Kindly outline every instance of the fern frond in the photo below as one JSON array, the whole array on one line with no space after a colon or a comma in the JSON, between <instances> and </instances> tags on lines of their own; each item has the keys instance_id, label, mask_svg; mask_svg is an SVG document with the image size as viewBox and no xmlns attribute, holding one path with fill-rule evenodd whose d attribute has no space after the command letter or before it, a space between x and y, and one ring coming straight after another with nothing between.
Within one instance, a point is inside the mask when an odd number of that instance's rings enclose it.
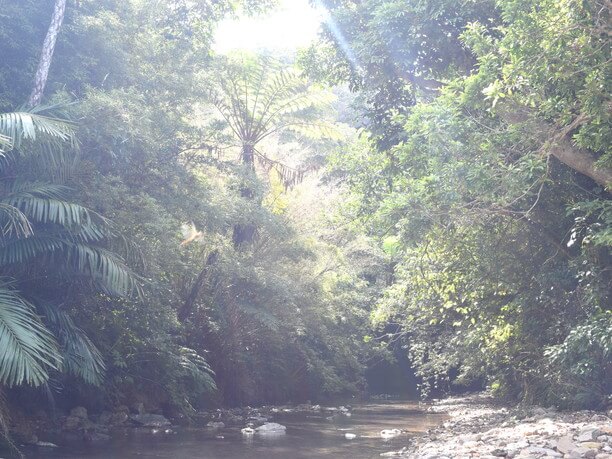
<instances>
[{"instance_id":1,"label":"fern frond","mask_svg":"<svg viewBox=\"0 0 612 459\"><path fill-rule=\"evenodd\" d=\"M184 369L191 378L203 385L209 390L216 390L216 384L213 378L214 376L214 372L205 358L192 349L184 347L181 347L176 357L180 366Z\"/></svg>"}]
</instances>

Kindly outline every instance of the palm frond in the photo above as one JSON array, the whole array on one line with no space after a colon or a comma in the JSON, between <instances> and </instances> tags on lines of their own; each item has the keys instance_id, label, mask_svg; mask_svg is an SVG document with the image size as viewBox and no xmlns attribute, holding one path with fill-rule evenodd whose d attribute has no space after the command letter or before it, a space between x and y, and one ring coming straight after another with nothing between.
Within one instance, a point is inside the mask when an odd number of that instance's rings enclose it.
<instances>
[{"instance_id":1,"label":"palm frond","mask_svg":"<svg viewBox=\"0 0 612 459\"><path fill-rule=\"evenodd\" d=\"M21 193L17 196L10 196L2 200L2 203L13 206L21 211L32 222L36 222L46 224L52 223L63 226L67 228L84 225L89 225L93 222L90 213L87 209L80 205L57 199L44 198L31 194Z\"/></svg>"},{"instance_id":2,"label":"palm frond","mask_svg":"<svg viewBox=\"0 0 612 459\"><path fill-rule=\"evenodd\" d=\"M0 154L2 154L7 151L11 149L13 144L11 137L8 136L3 134L0 134Z\"/></svg>"},{"instance_id":3,"label":"palm frond","mask_svg":"<svg viewBox=\"0 0 612 459\"><path fill-rule=\"evenodd\" d=\"M3 283L0 287L0 383L10 387L26 383L37 387L47 381L49 369L60 369L61 359L56 341L53 336L44 326L34 312L32 306L7 284Z\"/></svg>"},{"instance_id":4,"label":"palm frond","mask_svg":"<svg viewBox=\"0 0 612 459\"><path fill-rule=\"evenodd\" d=\"M5 192L7 197L12 198L38 197L58 199L65 199L69 197L71 190L70 188L64 185L53 183L37 181L21 180L15 180L8 183L7 182Z\"/></svg>"},{"instance_id":5,"label":"palm frond","mask_svg":"<svg viewBox=\"0 0 612 459\"><path fill-rule=\"evenodd\" d=\"M39 142L45 144L69 143L74 145L75 141L73 124L65 120L47 116L40 114L42 110L38 109L29 112L25 111L12 112L8 113L0 113L0 134L2 137L3 152L9 151L20 147L24 141Z\"/></svg>"},{"instance_id":6,"label":"palm frond","mask_svg":"<svg viewBox=\"0 0 612 459\"><path fill-rule=\"evenodd\" d=\"M31 224L26 215L17 208L9 204L0 202L0 229L3 237L26 237L32 234Z\"/></svg>"},{"instance_id":7,"label":"palm frond","mask_svg":"<svg viewBox=\"0 0 612 459\"><path fill-rule=\"evenodd\" d=\"M93 282L105 292L112 295L127 296L139 291L140 287L135 274L128 268L120 257L111 251L79 242L71 241L61 237L45 236L44 235L12 240L0 247L0 266L22 265L36 258L42 261L55 264L55 271L60 266L65 270L90 277Z\"/></svg>"},{"instance_id":8,"label":"palm frond","mask_svg":"<svg viewBox=\"0 0 612 459\"><path fill-rule=\"evenodd\" d=\"M62 226L70 232L70 237L84 241L94 242L115 236L108 221L102 216L80 205L65 201L71 190L65 186L51 183L22 181L16 181L7 186L7 195L0 203L14 208L21 212L30 223L55 224Z\"/></svg>"},{"instance_id":9,"label":"palm frond","mask_svg":"<svg viewBox=\"0 0 612 459\"><path fill-rule=\"evenodd\" d=\"M42 301L36 301L37 306L43 315L45 320L49 326L55 333L59 340L63 357L63 370L76 376L93 385L100 385L103 379L105 370L104 360L101 353L82 329L77 326L69 315L59 307Z\"/></svg>"}]
</instances>

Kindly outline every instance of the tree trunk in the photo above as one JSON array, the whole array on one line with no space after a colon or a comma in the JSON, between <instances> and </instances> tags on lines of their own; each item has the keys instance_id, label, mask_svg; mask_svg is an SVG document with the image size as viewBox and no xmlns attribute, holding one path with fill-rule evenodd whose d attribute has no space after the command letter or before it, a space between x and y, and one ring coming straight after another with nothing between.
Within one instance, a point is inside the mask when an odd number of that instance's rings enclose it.
<instances>
[{"instance_id":1,"label":"tree trunk","mask_svg":"<svg viewBox=\"0 0 612 459\"><path fill-rule=\"evenodd\" d=\"M35 78L34 86L28 100L28 106L33 107L39 105L43 96L58 35L62 25L65 14L66 4L66 0L56 0L51 22L44 41L38 66Z\"/></svg>"},{"instance_id":2,"label":"tree trunk","mask_svg":"<svg viewBox=\"0 0 612 459\"><path fill-rule=\"evenodd\" d=\"M196 279L184 304L178 312L178 319L182 322L186 320L193 311L195 303L196 302L201 290L209 276L211 270L218 260L218 251L214 249L208 256L204 267Z\"/></svg>"},{"instance_id":3,"label":"tree trunk","mask_svg":"<svg viewBox=\"0 0 612 459\"><path fill-rule=\"evenodd\" d=\"M504 105L499 108L498 113L505 121L511 124L522 123L529 123L532 127L533 131L537 133L543 143L541 150L542 154L551 155L564 164L574 170L589 177L598 184L608 189L612 189L612 169L604 166L596 167L597 157L593 152L576 146L571 139L572 132L587 121L587 117L583 115L578 116L572 123L561 130L534 115L528 108L515 105Z\"/></svg>"},{"instance_id":4,"label":"tree trunk","mask_svg":"<svg viewBox=\"0 0 612 459\"><path fill-rule=\"evenodd\" d=\"M236 248L252 243L255 238L257 229L255 225L251 223L244 224L235 224L233 230L233 243ZM254 174L255 170L254 153L254 146L246 144L243 145L241 158L249 173ZM241 197L247 200L254 200L254 195L253 190L247 185L243 185L241 189Z\"/></svg>"},{"instance_id":5,"label":"tree trunk","mask_svg":"<svg viewBox=\"0 0 612 459\"><path fill-rule=\"evenodd\" d=\"M567 135L563 135L558 135L551 140L545 147L543 153L551 155L564 164L578 172L591 178L598 184L608 189L612 189L612 169L608 168L604 166L600 167L596 167L597 157L586 149L577 148Z\"/></svg>"}]
</instances>

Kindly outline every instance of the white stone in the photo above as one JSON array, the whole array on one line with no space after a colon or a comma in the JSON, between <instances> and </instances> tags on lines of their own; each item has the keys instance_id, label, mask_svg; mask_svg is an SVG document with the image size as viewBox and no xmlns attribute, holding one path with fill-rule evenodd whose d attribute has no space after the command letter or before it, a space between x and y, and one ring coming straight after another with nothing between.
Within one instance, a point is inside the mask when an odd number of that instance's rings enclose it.
<instances>
[{"instance_id":1,"label":"white stone","mask_svg":"<svg viewBox=\"0 0 612 459\"><path fill-rule=\"evenodd\" d=\"M401 430L397 429L385 429L380 432L381 437L386 439L396 437L400 435L401 435Z\"/></svg>"},{"instance_id":2,"label":"white stone","mask_svg":"<svg viewBox=\"0 0 612 459\"><path fill-rule=\"evenodd\" d=\"M277 423L272 422L266 423L260 426L255 429L257 433L262 434L284 434L286 431L286 426Z\"/></svg>"}]
</instances>

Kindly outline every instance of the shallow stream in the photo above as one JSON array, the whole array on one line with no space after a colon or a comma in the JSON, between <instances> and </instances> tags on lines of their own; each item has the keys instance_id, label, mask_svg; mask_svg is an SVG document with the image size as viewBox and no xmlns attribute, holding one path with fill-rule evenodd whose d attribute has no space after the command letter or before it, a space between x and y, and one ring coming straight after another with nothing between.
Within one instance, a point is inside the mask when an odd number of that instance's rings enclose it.
<instances>
[{"instance_id":1,"label":"shallow stream","mask_svg":"<svg viewBox=\"0 0 612 459\"><path fill-rule=\"evenodd\" d=\"M227 428L216 431L209 429L178 429L175 434L129 432L121 436L114 436L111 441L99 444L62 446L56 449L37 448L24 451L29 459L186 459L308 459L331 458L361 459L380 458L381 453L400 449L408 444L410 438L444 421L444 415L424 413L415 402L380 402L355 406L350 417L336 417L331 421L327 413L279 413L272 421L281 423L287 427L286 434L281 436L243 436L238 428ZM386 440L380 437L380 432L385 429L399 429L403 431L402 435ZM358 436L351 441L345 438L345 433L353 433Z\"/></svg>"}]
</instances>

